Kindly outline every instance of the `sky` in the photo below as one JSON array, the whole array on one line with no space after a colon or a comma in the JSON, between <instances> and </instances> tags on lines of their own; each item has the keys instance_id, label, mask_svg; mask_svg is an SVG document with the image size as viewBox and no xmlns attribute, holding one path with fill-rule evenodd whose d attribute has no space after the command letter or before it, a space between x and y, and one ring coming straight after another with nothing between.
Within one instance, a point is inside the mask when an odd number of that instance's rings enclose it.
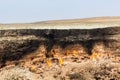
<instances>
[{"instance_id":1,"label":"sky","mask_svg":"<svg viewBox=\"0 0 120 80\"><path fill-rule=\"evenodd\" d=\"M92 17L109 16L120 16L120 0L0 0L0 23L19 23L32 22L36 22L50 20L67 19L83 18Z\"/></svg>"}]
</instances>

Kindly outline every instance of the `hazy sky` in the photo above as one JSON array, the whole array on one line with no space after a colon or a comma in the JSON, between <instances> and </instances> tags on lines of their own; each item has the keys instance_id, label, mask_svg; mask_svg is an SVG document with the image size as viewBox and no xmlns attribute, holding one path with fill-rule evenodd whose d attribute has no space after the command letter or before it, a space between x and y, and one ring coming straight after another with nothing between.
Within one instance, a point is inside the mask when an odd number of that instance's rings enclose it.
<instances>
[{"instance_id":1,"label":"hazy sky","mask_svg":"<svg viewBox=\"0 0 120 80\"><path fill-rule=\"evenodd\" d=\"M0 0L0 23L5 23L22 22L29 22L42 21L46 20L61 19L81 18L89 17L104 16L120 16L120 0Z\"/></svg>"}]
</instances>

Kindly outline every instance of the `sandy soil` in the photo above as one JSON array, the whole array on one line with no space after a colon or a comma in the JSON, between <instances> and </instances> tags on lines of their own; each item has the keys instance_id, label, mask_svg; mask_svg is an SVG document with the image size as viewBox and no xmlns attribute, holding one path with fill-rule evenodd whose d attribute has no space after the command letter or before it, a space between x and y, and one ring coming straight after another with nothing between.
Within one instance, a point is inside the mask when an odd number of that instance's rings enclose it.
<instances>
[{"instance_id":1,"label":"sandy soil","mask_svg":"<svg viewBox=\"0 0 120 80\"><path fill-rule=\"evenodd\" d=\"M20 29L91 29L98 28L113 27L119 27L120 25L120 17L118 16L115 16L111 17L97 17L91 18L75 19L71 19L57 20L53 20L45 21L30 23L18 23L4 24L0 24L0 30L4 30L13 29L13 30Z\"/></svg>"}]
</instances>

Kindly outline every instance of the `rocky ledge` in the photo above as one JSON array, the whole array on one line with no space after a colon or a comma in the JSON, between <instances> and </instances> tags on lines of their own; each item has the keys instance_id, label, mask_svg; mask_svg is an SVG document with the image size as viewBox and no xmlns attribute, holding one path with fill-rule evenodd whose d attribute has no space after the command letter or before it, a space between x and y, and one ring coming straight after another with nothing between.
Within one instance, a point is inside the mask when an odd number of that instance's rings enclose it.
<instances>
[{"instance_id":1,"label":"rocky ledge","mask_svg":"<svg viewBox=\"0 0 120 80\"><path fill-rule=\"evenodd\" d=\"M46 50L45 51L46 55L48 55L50 51L53 47L54 45L61 46L59 47L63 50L65 50L68 46L70 50L71 49L73 48L77 50L79 54L83 53L92 54L93 50L94 51L102 53L108 53L120 55L120 19L116 17L109 17L105 18L92 18L84 19L68 20L46 21L33 23L13 24L0 24L0 61L4 61L3 62L7 59L11 60L16 59L18 59L25 55L30 53L34 53L37 49L38 50L41 45L44 45ZM80 46L75 47L72 45L76 45L76 44ZM81 48L83 48L83 51L81 51Z\"/></svg>"},{"instance_id":2,"label":"rocky ledge","mask_svg":"<svg viewBox=\"0 0 120 80\"><path fill-rule=\"evenodd\" d=\"M47 21L34 23L16 24L0 24L0 76L1 74L0 80L22 80L20 79L29 80L64 80L79 80L113 80L119 80L120 78L120 24L120 17L106 17L104 18L91 18L83 19L69 20Z\"/></svg>"},{"instance_id":3,"label":"rocky ledge","mask_svg":"<svg viewBox=\"0 0 120 80\"><path fill-rule=\"evenodd\" d=\"M18 59L22 56L28 53L30 53L36 51L41 44L44 44L46 48L46 54L51 50L54 45L60 45L61 48L65 48L67 45L72 44L78 44L83 45L81 46L85 48L85 52L89 54L92 54L92 51L97 44L100 43L100 45L103 44L103 46L104 52L117 53L119 54L120 52L120 27L107 27L109 28L104 28L86 29L66 29L62 30L56 29L18 29L14 30L10 29L6 30L0 30L0 60L3 61L7 59Z\"/></svg>"}]
</instances>

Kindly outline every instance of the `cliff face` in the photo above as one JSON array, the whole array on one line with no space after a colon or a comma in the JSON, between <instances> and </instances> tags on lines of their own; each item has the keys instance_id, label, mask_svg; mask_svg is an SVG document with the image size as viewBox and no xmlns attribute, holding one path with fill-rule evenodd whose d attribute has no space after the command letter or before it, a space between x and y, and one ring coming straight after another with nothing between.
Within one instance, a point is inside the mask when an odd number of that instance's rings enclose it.
<instances>
[{"instance_id":1,"label":"cliff face","mask_svg":"<svg viewBox=\"0 0 120 80\"><path fill-rule=\"evenodd\" d=\"M120 68L119 70L120 62L120 17L106 17L102 18L93 18L66 20L57 20L32 23L18 24L0 24L0 76L1 74L0 80L8 79L9 80L13 79L40 80L59 80L63 79L68 80L78 79L85 80L99 80L97 79L106 80L114 80L112 79L119 80L120 78ZM48 75L50 76L45 76Z\"/></svg>"},{"instance_id":2,"label":"cliff face","mask_svg":"<svg viewBox=\"0 0 120 80\"><path fill-rule=\"evenodd\" d=\"M103 28L85 29L16 29L0 30L0 61L3 61L7 59L13 60L14 59L18 59L25 55L25 54L30 53L36 51L41 44L44 44L46 48L46 54L48 54L51 49L52 49L54 45L58 45L63 49L67 46L71 44L77 44L82 45L86 53L91 54L94 49L95 51L97 46L98 47L102 45L102 50L99 52L101 52L118 53L119 55L120 51L120 27L118 26L116 27L109 27Z\"/></svg>"}]
</instances>

